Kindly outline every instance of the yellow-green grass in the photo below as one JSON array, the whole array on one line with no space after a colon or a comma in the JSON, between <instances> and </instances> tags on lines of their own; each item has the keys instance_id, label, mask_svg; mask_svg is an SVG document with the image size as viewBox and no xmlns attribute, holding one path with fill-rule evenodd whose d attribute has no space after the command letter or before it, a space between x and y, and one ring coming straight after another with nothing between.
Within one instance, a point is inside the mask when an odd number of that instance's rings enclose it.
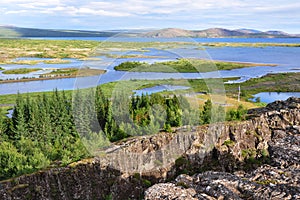
<instances>
[{"instance_id":1,"label":"yellow-green grass","mask_svg":"<svg viewBox=\"0 0 300 200\"><path fill-rule=\"evenodd\" d=\"M47 60L16 60L18 61L11 59L13 60L6 60L1 62L0 64L10 64L27 65L35 65L40 63L51 64L63 64L70 63L70 60L55 59Z\"/></svg>"},{"instance_id":2,"label":"yellow-green grass","mask_svg":"<svg viewBox=\"0 0 300 200\"><path fill-rule=\"evenodd\" d=\"M200 94L202 95L197 95L199 101L198 102L200 106L203 106L205 102L209 99L220 99L224 101L218 102L214 102L218 105L221 104L224 106L225 110L236 109L241 105L244 107L242 108L248 109L260 107L264 104L262 104L260 105L253 102L251 102L243 100L238 101L238 99L236 98L231 97L224 95L226 96L218 96L214 95L214 98L212 95L206 94Z\"/></svg>"},{"instance_id":3,"label":"yellow-green grass","mask_svg":"<svg viewBox=\"0 0 300 200\"><path fill-rule=\"evenodd\" d=\"M41 68L17 68L19 69L14 69L6 70L1 73L5 74L26 74L37 71L42 70Z\"/></svg>"}]
</instances>

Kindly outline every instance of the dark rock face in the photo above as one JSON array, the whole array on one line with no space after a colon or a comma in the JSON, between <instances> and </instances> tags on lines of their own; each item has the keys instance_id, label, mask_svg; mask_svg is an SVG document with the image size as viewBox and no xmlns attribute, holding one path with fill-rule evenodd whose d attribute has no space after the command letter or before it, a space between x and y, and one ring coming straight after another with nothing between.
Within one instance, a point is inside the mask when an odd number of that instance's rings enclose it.
<instances>
[{"instance_id":1,"label":"dark rock face","mask_svg":"<svg viewBox=\"0 0 300 200\"><path fill-rule=\"evenodd\" d=\"M193 128L189 130L180 127L175 133L160 133L155 135L136 138L116 144L114 148L108 149L105 157L84 160L66 167L47 170L0 182L0 199L110 199L218 199L300 199L300 113L300 99L291 98L286 101L269 104L266 108L250 110L248 121L239 122L221 123Z\"/></svg>"}]
</instances>

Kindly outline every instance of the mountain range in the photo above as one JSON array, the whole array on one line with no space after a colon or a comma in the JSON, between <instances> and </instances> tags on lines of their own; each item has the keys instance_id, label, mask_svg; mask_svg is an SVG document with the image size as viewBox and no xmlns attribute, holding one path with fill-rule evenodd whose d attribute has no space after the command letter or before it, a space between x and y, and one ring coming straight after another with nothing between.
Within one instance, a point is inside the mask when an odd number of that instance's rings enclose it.
<instances>
[{"instance_id":1,"label":"mountain range","mask_svg":"<svg viewBox=\"0 0 300 200\"><path fill-rule=\"evenodd\" d=\"M300 34L291 34L280 31L262 31L251 29L240 29L232 30L221 28L213 28L202 30L187 30L175 28L170 28L155 30L120 30L98 31L74 30L48 29L26 28L11 26L0 26L0 37L110 37L119 34L123 36L132 37L132 36L139 37L163 38L186 37L216 38L244 38L248 37L255 38L281 38L300 37Z\"/></svg>"}]
</instances>

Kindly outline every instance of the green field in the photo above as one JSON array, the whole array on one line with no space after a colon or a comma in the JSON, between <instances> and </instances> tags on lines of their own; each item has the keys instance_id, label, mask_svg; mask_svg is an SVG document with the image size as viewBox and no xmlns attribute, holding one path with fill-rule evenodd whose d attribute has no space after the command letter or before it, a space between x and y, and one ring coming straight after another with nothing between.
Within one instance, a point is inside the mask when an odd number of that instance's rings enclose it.
<instances>
[{"instance_id":1,"label":"green field","mask_svg":"<svg viewBox=\"0 0 300 200\"><path fill-rule=\"evenodd\" d=\"M180 59L175 61L159 62L154 63L150 64L143 62L125 62L115 67L115 70L124 71L147 72L161 72L170 73L175 72L188 73L207 72L219 70L228 70L242 68L257 66L275 66L277 65L267 64L251 63L233 62L217 61L213 61L197 59Z\"/></svg>"}]
</instances>

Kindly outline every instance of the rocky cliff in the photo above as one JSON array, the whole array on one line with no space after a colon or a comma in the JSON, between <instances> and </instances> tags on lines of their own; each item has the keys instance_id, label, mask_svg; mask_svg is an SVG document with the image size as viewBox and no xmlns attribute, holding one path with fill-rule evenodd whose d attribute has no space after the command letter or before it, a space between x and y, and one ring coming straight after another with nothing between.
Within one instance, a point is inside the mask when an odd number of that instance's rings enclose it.
<instances>
[{"instance_id":1,"label":"rocky cliff","mask_svg":"<svg viewBox=\"0 0 300 200\"><path fill-rule=\"evenodd\" d=\"M0 187L0 199L142 199L217 199L221 197L225 199L300 199L299 193L300 177L300 99L291 98L286 101L275 102L262 109L250 110L248 121L239 122L221 123L193 128L180 128L174 133L160 133L155 135L133 138L126 141L117 143L114 147L106 150L106 155L84 160L62 168L51 169L1 182Z\"/></svg>"}]
</instances>

